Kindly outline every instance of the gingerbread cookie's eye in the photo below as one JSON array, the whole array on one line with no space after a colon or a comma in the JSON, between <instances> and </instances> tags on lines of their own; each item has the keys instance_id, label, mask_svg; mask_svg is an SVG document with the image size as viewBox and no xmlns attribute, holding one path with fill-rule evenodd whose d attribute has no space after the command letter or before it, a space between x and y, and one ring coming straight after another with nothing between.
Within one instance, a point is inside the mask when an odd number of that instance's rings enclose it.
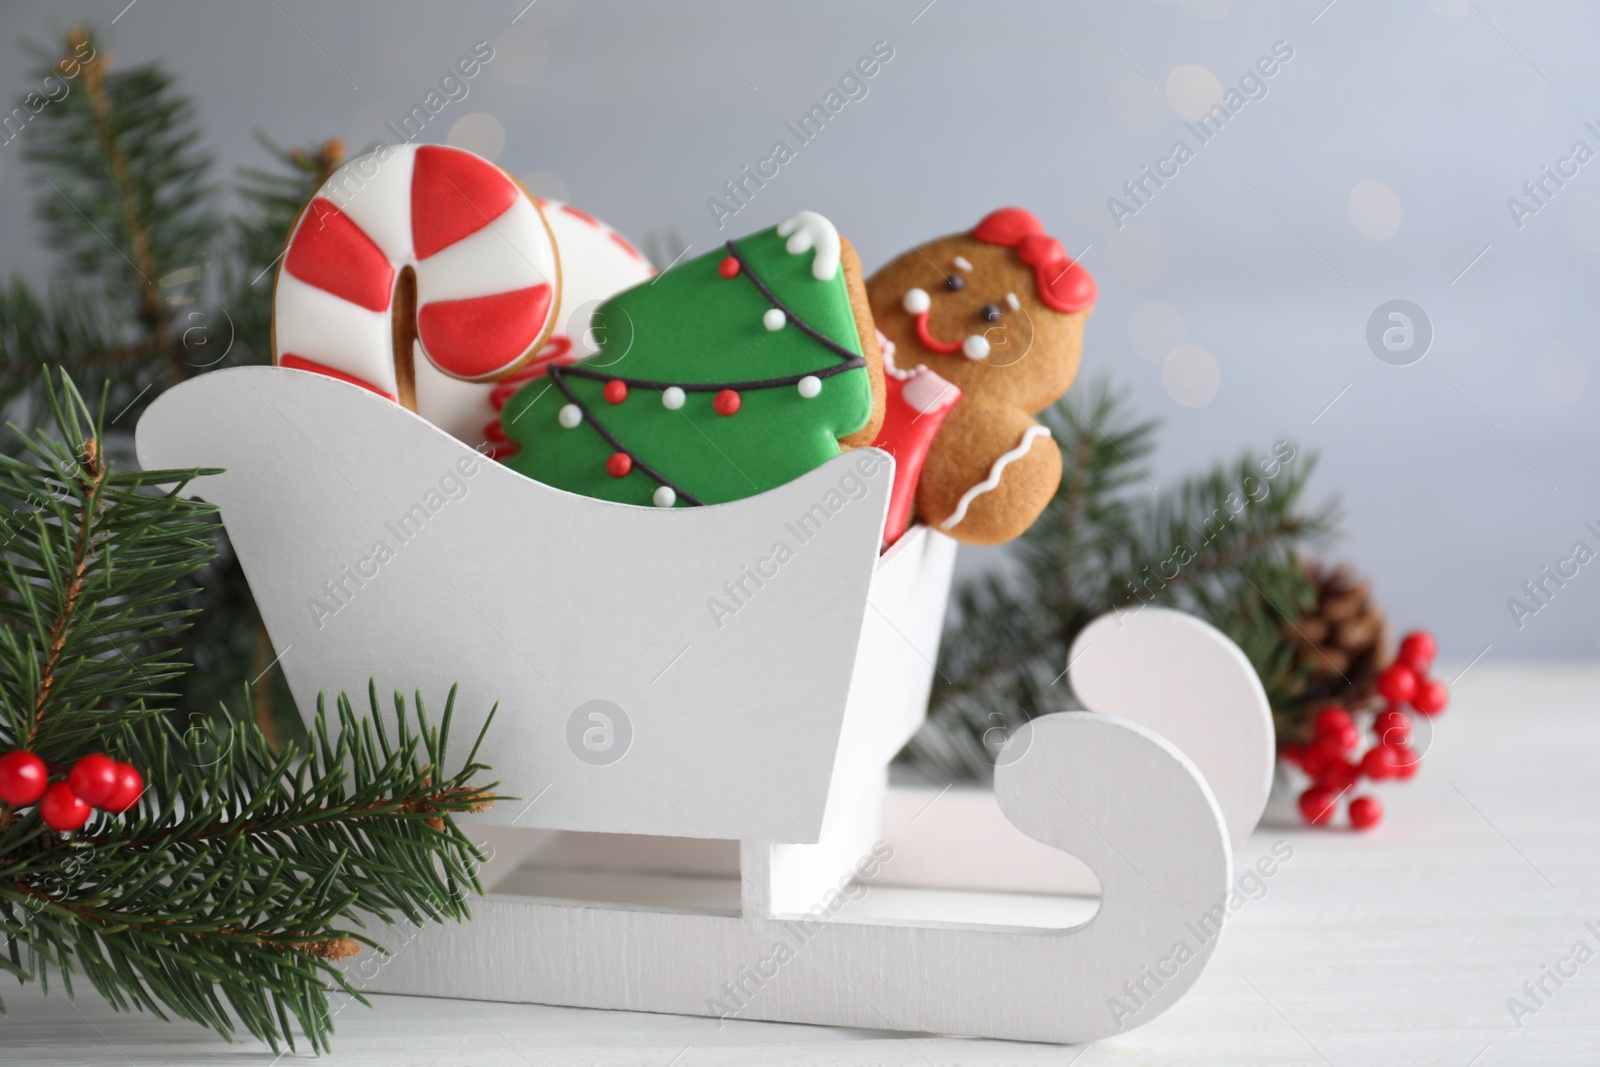
<instances>
[{"instance_id":1,"label":"gingerbread cookie's eye","mask_svg":"<svg viewBox=\"0 0 1600 1067\"><path fill-rule=\"evenodd\" d=\"M945 277L945 287L950 291L959 291L963 289L965 284L964 280L960 275L952 274Z\"/></svg>"},{"instance_id":2,"label":"gingerbread cookie's eye","mask_svg":"<svg viewBox=\"0 0 1600 1067\"><path fill-rule=\"evenodd\" d=\"M1002 319L1002 314L999 306L993 303L987 303L981 307L979 314L981 318L988 322L998 322Z\"/></svg>"}]
</instances>

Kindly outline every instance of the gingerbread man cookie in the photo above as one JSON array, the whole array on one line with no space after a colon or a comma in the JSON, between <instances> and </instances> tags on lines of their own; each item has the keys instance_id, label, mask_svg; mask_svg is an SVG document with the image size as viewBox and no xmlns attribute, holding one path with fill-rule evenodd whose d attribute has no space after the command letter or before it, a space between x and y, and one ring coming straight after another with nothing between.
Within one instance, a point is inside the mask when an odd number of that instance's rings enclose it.
<instances>
[{"instance_id":1,"label":"gingerbread man cookie","mask_svg":"<svg viewBox=\"0 0 1600 1067\"><path fill-rule=\"evenodd\" d=\"M1063 460L1047 429L1032 417L1061 397L1074 379L1080 360L1083 323L1096 298L1096 283L1027 210L1005 207L986 216L971 232L935 239L896 258L868 280L868 296L877 327L893 342L894 362L902 372L923 365L960 389L960 399L941 426L928 451L917 487L917 517L960 542L978 545L996 544L1018 536L1040 515L1059 485Z\"/></svg>"}]
</instances>

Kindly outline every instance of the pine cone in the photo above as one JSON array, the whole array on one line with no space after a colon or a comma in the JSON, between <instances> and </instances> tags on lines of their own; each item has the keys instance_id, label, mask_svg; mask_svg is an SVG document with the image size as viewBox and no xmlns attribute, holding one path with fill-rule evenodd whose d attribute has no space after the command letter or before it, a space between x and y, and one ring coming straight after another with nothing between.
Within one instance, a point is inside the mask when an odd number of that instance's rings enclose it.
<instances>
[{"instance_id":1,"label":"pine cone","mask_svg":"<svg viewBox=\"0 0 1600 1067\"><path fill-rule=\"evenodd\" d=\"M1309 739L1310 719L1323 707L1334 703L1355 712L1369 709L1379 701L1375 688L1377 675L1392 661L1393 651L1388 622L1365 581L1357 579L1346 567L1307 561L1306 568L1317 589L1317 604L1297 620L1282 622L1283 637L1293 646L1293 667L1304 687L1294 703L1304 714L1304 722L1295 722L1295 733L1307 732L1307 738L1283 738L1292 741Z\"/></svg>"}]
</instances>

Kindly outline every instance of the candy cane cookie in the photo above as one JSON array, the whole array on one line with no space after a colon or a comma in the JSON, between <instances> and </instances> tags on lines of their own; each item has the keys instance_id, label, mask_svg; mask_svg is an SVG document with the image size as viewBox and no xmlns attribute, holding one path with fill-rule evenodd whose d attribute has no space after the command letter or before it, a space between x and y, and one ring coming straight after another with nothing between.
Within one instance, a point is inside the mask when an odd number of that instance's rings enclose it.
<instances>
[{"instance_id":1,"label":"candy cane cookie","mask_svg":"<svg viewBox=\"0 0 1600 1067\"><path fill-rule=\"evenodd\" d=\"M561 276L555 240L537 203L507 172L472 153L448 147L407 145L381 148L342 166L325 183L297 219L278 270L273 309L273 359L278 366L321 373L357 384L417 411L416 368L424 364L451 378L489 382L510 374L538 352L554 328L561 297Z\"/></svg>"}]
</instances>

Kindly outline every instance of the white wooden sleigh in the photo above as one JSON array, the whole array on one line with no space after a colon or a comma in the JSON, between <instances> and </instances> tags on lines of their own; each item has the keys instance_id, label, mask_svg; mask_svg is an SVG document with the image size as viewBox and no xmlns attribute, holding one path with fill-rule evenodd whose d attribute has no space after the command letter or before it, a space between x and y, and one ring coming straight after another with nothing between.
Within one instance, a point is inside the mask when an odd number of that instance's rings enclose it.
<instances>
[{"instance_id":1,"label":"white wooden sleigh","mask_svg":"<svg viewBox=\"0 0 1600 1067\"><path fill-rule=\"evenodd\" d=\"M970 844L991 856L972 884L994 889L996 842L1015 841L1052 861L1076 855L1099 879L1100 908L1087 923L1037 927L1003 903L993 922L891 919L832 907L866 858L896 848L881 838L887 764L923 720L950 582L955 543L920 527L879 555L893 461L875 449L846 453L796 481L750 499L706 508L646 509L582 498L529 480L482 457L413 414L355 386L292 369L244 368L205 374L162 395L138 424L137 451L145 468L225 467L194 488L218 506L302 710L322 691L363 693L369 681L420 692L434 710L458 682L457 731L467 737L500 704L485 754L510 801L475 819L498 854L470 924L391 931L392 957L360 972L365 990L1066 1042L1088 1041L1150 1020L1194 983L1216 943L1189 932L1217 911L1230 889L1232 846L1255 824L1271 779L1271 729L1259 684L1239 650L1195 619L1156 610L1095 623L1074 648L1073 685L1091 712L1048 714L1008 739L995 772L996 815ZM676 897L509 895L494 886L551 845L656 863L649 839L715 856L738 895L708 905ZM895 860L869 865L892 882ZM958 869L963 842L945 842ZM938 799L917 818L941 818Z\"/></svg>"}]
</instances>

